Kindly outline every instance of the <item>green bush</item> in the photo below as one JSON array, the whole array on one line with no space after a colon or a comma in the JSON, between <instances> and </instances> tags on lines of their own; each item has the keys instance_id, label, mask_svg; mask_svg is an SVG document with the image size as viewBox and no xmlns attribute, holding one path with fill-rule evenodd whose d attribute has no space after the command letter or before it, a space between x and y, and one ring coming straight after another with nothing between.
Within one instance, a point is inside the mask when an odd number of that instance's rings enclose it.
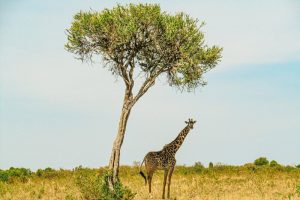
<instances>
[{"instance_id":1,"label":"green bush","mask_svg":"<svg viewBox=\"0 0 300 200\"><path fill-rule=\"evenodd\" d=\"M6 182L7 180L8 182L9 174L6 170L0 170L0 181Z\"/></svg>"},{"instance_id":2,"label":"green bush","mask_svg":"<svg viewBox=\"0 0 300 200\"><path fill-rule=\"evenodd\" d=\"M264 166L269 164L269 162L266 157L259 157L261 158L257 158L254 162L255 165L258 166Z\"/></svg>"},{"instance_id":3,"label":"green bush","mask_svg":"<svg viewBox=\"0 0 300 200\"><path fill-rule=\"evenodd\" d=\"M205 169L204 165L200 162L196 162L193 167L193 171L197 172L195 173L200 173L201 172Z\"/></svg>"},{"instance_id":4,"label":"green bush","mask_svg":"<svg viewBox=\"0 0 300 200\"><path fill-rule=\"evenodd\" d=\"M108 183L108 179L111 175L107 172L102 173L102 175L96 173L96 171L94 170L89 169L80 167L81 168L76 168L75 172L76 180L76 184L79 188L85 200L130 200L134 198L135 194L131 192L131 190L125 186L123 186L121 182L117 182L114 188L113 192L110 192Z\"/></svg>"},{"instance_id":5,"label":"green bush","mask_svg":"<svg viewBox=\"0 0 300 200\"><path fill-rule=\"evenodd\" d=\"M176 166L175 170L177 173L187 175L185 174L191 173L191 170L188 170L188 167L185 166L181 166L183 165L179 166ZM189 168L193 168L191 167L189 167Z\"/></svg>"},{"instance_id":6,"label":"green bush","mask_svg":"<svg viewBox=\"0 0 300 200\"><path fill-rule=\"evenodd\" d=\"M295 166L297 167L296 168L300 169L300 164Z\"/></svg>"},{"instance_id":7,"label":"green bush","mask_svg":"<svg viewBox=\"0 0 300 200\"><path fill-rule=\"evenodd\" d=\"M212 162L209 163L209 167L211 170L214 166Z\"/></svg>"},{"instance_id":8,"label":"green bush","mask_svg":"<svg viewBox=\"0 0 300 200\"><path fill-rule=\"evenodd\" d=\"M18 179L22 181L22 182L26 182L31 175L32 173L29 169L23 168L17 168L11 167L10 169L6 170L0 170L0 181L7 182L15 180L13 179Z\"/></svg>"},{"instance_id":9,"label":"green bush","mask_svg":"<svg viewBox=\"0 0 300 200\"><path fill-rule=\"evenodd\" d=\"M185 175L190 174L197 174L202 173L206 171L206 169L201 162L197 162L192 166L188 166L182 165L176 166L175 170L176 172L176 173Z\"/></svg>"},{"instance_id":10,"label":"green bush","mask_svg":"<svg viewBox=\"0 0 300 200\"><path fill-rule=\"evenodd\" d=\"M60 171L57 171L49 167L48 167L44 169L39 169L36 171L36 175L39 177L48 178L52 178L60 175L59 172Z\"/></svg>"},{"instance_id":11,"label":"green bush","mask_svg":"<svg viewBox=\"0 0 300 200\"><path fill-rule=\"evenodd\" d=\"M36 171L36 175L39 177L41 177L43 174L43 169L39 169Z\"/></svg>"},{"instance_id":12,"label":"green bush","mask_svg":"<svg viewBox=\"0 0 300 200\"><path fill-rule=\"evenodd\" d=\"M288 165L284 167L284 171L289 172L290 172L296 169L295 167Z\"/></svg>"},{"instance_id":13,"label":"green bush","mask_svg":"<svg viewBox=\"0 0 300 200\"><path fill-rule=\"evenodd\" d=\"M270 167L274 167L281 166L276 162L278 161L272 160L270 163Z\"/></svg>"}]
</instances>

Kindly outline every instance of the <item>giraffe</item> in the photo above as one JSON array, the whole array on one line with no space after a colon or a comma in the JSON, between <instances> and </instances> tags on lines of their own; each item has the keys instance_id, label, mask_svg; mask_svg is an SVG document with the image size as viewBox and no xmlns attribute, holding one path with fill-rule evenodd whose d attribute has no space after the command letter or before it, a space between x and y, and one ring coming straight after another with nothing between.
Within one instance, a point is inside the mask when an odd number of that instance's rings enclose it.
<instances>
[{"instance_id":1,"label":"giraffe","mask_svg":"<svg viewBox=\"0 0 300 200\"><path fill-rule=\"evenodd\" d=\"M151 195L151 184L153 175L156 170L164 170L164 175L163 188L162 199L166 198L165 197L165 189L166 183L168 180L168 185L167 198L170 198L170 191L171 179L174 169L176 162L175 155L178 150L181 146L185 138L191 129L193 129L193 125L197 122L192 119L187 119L189 120L184 122L187 124L186 126L171 143L165 145L161 151L150 152L146 154L140 166L140 172L141 176L145 179L145 185L147 185L147 180L148 182L149 188L149 192ZM147 179L145 175L141 170L141 169L144 162L145 164Z\"/></svg>"}]
</instances>

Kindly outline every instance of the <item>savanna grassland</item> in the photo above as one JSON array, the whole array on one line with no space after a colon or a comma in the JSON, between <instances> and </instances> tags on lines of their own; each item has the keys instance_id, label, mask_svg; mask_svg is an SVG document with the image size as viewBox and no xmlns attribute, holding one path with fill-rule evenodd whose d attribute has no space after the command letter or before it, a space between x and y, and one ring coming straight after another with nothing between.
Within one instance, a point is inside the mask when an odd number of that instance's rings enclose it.
<instances>
[{"instance_id":1,"label":"savanna grassland","mask_svg":"<svg viewBox=\"0 0 300 200\"><path fill-rule=\"evenodd\" d=\"M212 200L216 199L225 200L265 200L300 199L300 168L291 166L269 165L258 166L254 164L247 164L243 166L213 165L207 168L203 167L200 163L196 163L195 166L190 167L184 166L177 166L172 179L171 190L171 199L184 200L190 199L197 200ZM69 200L90 199L105 199L103 193L107 192L103 186L104 181L103 176L106 172L106 168L94 169L79 167L72 170L55 170L48 168L34 172L24 169L11 168L10 170L0 170L0 199L6 200L59 199ZM134 199L138 200L147 199L160 199L162 191L163 175L162 171L156 172L153 178L152 185L152 195L148 195L148 189L145 185L143 178L139 175L138 166L122 166L120 169L121 181L123 185L118 189L124 199ZM120 194L116 194L113 199L119 199Z\"/></svg>"}]
</instances>

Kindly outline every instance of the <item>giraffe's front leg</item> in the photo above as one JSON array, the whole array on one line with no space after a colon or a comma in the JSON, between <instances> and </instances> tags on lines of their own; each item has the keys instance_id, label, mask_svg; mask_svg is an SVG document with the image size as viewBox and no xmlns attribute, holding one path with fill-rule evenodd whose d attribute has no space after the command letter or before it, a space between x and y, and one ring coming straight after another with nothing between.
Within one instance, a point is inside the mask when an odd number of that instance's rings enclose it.
<instances>
[{"instance_id":1,"label":"giraffe's front leg","mask_svg":"<svg viewBox=\"0 0 300 200\"><path fill-rule=\"evenodd\" d=\"M168 174L169 170L169 168L168 168L164 170L164 177L163 186L163 190L162 199L165 199L165 187Z\"/></svg>"},{"instance_id":2,"label":"giraffe's front leg","mask_svg":"<svg viewBox=\"0 0 300 200\"><path fill-rule=\"evenodd\" d=\"M168 190L167 197L169 200L170 196L170 190L171 180L174 169L175 166L172 166L170 169L168 176Z\"/></svg>"}]
</instances>

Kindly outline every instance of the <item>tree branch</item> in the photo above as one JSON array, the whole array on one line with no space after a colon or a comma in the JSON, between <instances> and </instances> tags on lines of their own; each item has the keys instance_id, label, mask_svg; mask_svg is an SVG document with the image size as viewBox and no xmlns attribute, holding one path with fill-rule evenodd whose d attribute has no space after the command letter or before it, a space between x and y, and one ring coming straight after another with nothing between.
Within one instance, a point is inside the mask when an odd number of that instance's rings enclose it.
<instances>
[{"instance_id":1,"label":"tree branch","mask_svg":"<svg viewBox=\"0 0 300 200\"><path fill-rule=\"evenodd\" d=\"M131 86L131 81L128 76L127 71L126 71L124 66L123 65L119 65L121 66L118 66L119 70L121 71L122 77L124 81L127 88L130 88Z\"/></svg>"},{"instance_id":2,"label":"tree branch","mask_svg":"<svg viewBox=\"0 0 300 200\"><path fill-rule=\"evenodd\" d=\"M148 90L149 88L155 84L155 78L152 77L150 80L150 78L145 81L144 84L143 84L138 92L133 98L131 102L130 107L133 107L135 103L139 100L139 98L145 94Z\"/></svg>"},{"instance_id":3,"label":"tree branch","mask_svg":"<svg viewBox=\"0 0 300 200\"><path fill-rule=\"evenodd\" d=\"M134 105L139 99L141 97L147 92L149 88L153 86L155 84L155 80L161 73L165 72L164 68L163 67L155 73L149 76L143 84L136 95L133 98L131 102L130 107L134 106Z\"/></svg>"},{"instance_id":4,"label":"tree branch","mask_svg":"<svg viewBox=\"0 0 300 200\"><path fill-rule=\"evenodd\" d=\"M109 54L108 53L109 58L114 61L119 72L119 73L123 79L126 86L126 88L128 88L129 89L131 84L130 81L130 80L127 73L126 68L124 65L123 61L119 61L117 57L116 59L116 56Z\"/></svg>"}]
</instances>

